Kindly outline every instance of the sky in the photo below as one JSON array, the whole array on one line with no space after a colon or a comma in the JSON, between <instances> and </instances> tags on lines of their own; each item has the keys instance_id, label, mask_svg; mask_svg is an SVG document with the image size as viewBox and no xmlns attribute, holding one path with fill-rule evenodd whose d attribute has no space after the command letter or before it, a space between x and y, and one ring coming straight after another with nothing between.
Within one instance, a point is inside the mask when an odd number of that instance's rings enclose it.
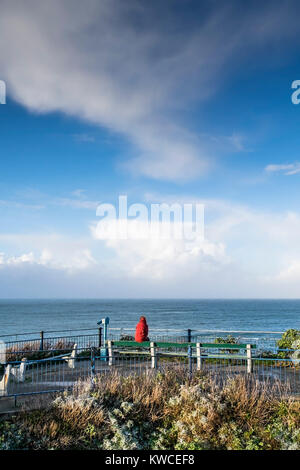
<instances>
[{"instance_id":1,"label":"sky","mask_svg":"<svg viewBox=\"0 0 300 470\"><path fill-rule=\"evenodd\" d=\"M0 150L1 162L0 185L0 298L299 298L300 272L300 105L292 103L292 82L300 78L300 4L296 1L242 1L140 0L43 0L0 0L0 79L6 83L6 104L0 104ZM205 209L205 238L188 243L183 240L103 240L98 237L96 208L101 203L117 204L119 195L127 195L129 204L176 203L202 203Z\"/></svg>"}]
</instances>

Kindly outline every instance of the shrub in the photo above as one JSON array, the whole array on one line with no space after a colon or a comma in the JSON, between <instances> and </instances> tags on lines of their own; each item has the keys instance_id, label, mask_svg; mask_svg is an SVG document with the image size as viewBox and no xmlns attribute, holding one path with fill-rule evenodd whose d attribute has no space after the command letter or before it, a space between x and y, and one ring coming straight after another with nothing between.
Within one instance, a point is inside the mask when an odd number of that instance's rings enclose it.
<instances>
[{"instance_id":1,"label":"shrub","mask_svg":"<svg viewBox=\"0 0 300 470\"><path fill-rule=\"evenodd\" d=\"M0 449L122 449L126 450L141 449L165 449L192 450L215 449L239 450L300 449L300 401L283 398L285 389L257 382L254 378L242 376L224 379L221 383L217 383L212 376L198 372L188 379L184 369L172 367L161 372L149 371L142 375L123 376L115 372L96 378L95 382L87 381L78 383L71 392L65 392L49 404L46 409L22 413L0 424Z\"/></svg>"},{"instance_id":2,"label":"shrub","mask_svg":"<svg viewBox=\"0 0 300 470\"><path fill-rule=\"evenodd\" d=\"M217 344L227 343L228 344L238 344L238 339L231 335L229 335L225 337L216 337L214 343ZM237 349L221 349L220 352L236 353L240 350Z\"/></svg>"},{"instance_id":3,"label":"shrub","mask_svg":"<svg viewBox=\"0 0 300 470\"><path fill-rule=\"evenodd\" d=\"M0 450L7 450L26 449L28 444L26 434L22 428L13 423L7 421L3 421L5 422L0 423Z\"/></svg>"},{"instance_id":4,"label":"shrub","mask_svg":"<svg viewBox=\"0 0 300 470\"><path fill-rule=\"evenodd\" d=\"M292 347L292 343L296 341L296 340L300 340L300 330L293 329L289 329L284 333L283 334L280 340L277 341L277 347L280 349L291 349Z\"/></svg>"},{"instance_id":5,"label":"shrub","mask_svg":"<svg viewBox=\"0 0 300 470\"><path fill-rule=\"evenodd\" d=\"M120 337L120 341L133 341L135 340L134 337L135 336L123 334Z\"/></svg>"},{"instance_id":6,"label":"shrub","mask_svg":"<svg viewBox=\"0 0 300 470\"><path fill-rule=\"evenodd\" d=\"M287 350L293 349L297 349L296 345L297 345L296 341L300 341L300 330L293 329L289 329L282 335L281 339L276 342L278 349ZM291 353L288 351L279 351L278 353L278 357L285 358L291 357Z\"/></svg>"},{"instance_id":7,"label":"shrub","mask_svg":"<svg viewBox=\"0 0 300 470\"><path fill-rule=\"evenodd\" d=\"M296 364L298 364L300 361L300 338L293 341L293 342L291 347L294 351L291 356L292 359L294 359Z\"/></svg>"}]
</instances>

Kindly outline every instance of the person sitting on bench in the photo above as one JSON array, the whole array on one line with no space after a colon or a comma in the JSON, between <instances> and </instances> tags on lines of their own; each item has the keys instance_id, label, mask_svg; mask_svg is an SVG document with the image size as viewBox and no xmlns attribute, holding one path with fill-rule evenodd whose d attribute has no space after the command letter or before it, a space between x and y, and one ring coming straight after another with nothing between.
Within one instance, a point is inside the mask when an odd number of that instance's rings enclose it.
<instances>
[{"instance_id":1,"label":"person sitting on bench","mask_svg":"<svg viewBox=\"0 0 300 470\"><path fill-rule=\"evenodd\" d=\"M143 316L141 316L139 322L136 326L135 339L136 342L140 342L149 341L148 334L148 326L146 320L147 319Z\"/></svg>"}]
</instances>

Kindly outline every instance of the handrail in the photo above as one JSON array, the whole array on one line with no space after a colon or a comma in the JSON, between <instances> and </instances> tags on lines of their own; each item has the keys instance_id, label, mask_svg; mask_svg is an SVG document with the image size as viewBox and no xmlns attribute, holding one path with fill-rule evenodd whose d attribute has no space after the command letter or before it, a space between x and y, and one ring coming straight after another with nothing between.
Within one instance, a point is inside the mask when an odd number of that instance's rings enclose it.
<instances>
[{"instance_id":1,"label":"handrail","mask_svg":"<svg viewBox=\"0 0 300 470\"><path fill-rule=\"evenodd\" d=\"M63 333L79 331L87 331L98 330L98 328L97 327L93 327L91 328L84 328L74 329L72 328L64 330L51 330L43 331L44 334L53 333ZM2 335L0 335L0 339L2 337L23 336L34 334L39 334L42 332L40 331L35 331L33 332L28 332L14 333Z\"/></svg>"},{"instance_id":2,"label":"handrail","mask_svg":"<svg viewBox=\"0 0 300 470\"><path fill-rule=\"evenodd\" d=\"M202 348L207 348L228 349L247 349L247 344L218 343L199 343ZM150 341L143 342L141 343L133 341L111 341L112 346L136 347L145 348L149 348L151 343ZM197 343L182 343L160 342L154 342L154 345L159 348L170 348L168 347L179 348L196 347ZM251 344L251 348L255 349L256 345Z\"/></svg>"},{"instance_id":3,"label":"handrail","mask_svg":"<svg viewBox=\"0 0 300 470\"><path fill-rule=\"evenodd\" d=\"M190 329L194 335L205 333L211 333L216 334L220 333L251 334L283 334L285 331L277 331L255 330L225 330L217 329L219 330L205 329ZM68 333L80 331L90 331L97 330L97 327L92 327L90 328L72 328L61 330L44 330L44 334L53 333ZM163 332L167 333L172 332L182 333L186 333L187 329L159 328L151 327L151 331L156 332ZM8 334L0 335L0 338L18 336L24 336L36 334L40 334L42 331L35 331L31 332L12 333ZM110 327L109 330L112 331L134 331L134 327L130 328L116 327Z\"/></svg>"}]
</instances>

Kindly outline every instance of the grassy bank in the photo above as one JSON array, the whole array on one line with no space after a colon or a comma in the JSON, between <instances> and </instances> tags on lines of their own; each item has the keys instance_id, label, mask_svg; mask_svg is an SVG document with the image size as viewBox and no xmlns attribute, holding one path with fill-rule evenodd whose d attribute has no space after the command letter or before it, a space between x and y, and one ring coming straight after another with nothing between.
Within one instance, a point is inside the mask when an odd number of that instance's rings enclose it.
<instances>
[{"instance_id":1,"label":"grassy bank","mask_svg":"<svg viewBox=\"0 0 300 470\"><path fill-rule=\"evenodd\" d=\"M7 449L229 449L300 449L300 403L291 398L287 399L282 395L284 391L280 386L261 385L242 376L227 380L222 386L217 384L208 376L196 375L189 382L185 373L179 370L171 370L164 373L124 377L114 373L98 379L93 386L88 382L79 383L72 392L65 393L49 404L47 408L36 411L25 411L10 419L0 421L0 449Z\"/></svg>"}]
</instances>

